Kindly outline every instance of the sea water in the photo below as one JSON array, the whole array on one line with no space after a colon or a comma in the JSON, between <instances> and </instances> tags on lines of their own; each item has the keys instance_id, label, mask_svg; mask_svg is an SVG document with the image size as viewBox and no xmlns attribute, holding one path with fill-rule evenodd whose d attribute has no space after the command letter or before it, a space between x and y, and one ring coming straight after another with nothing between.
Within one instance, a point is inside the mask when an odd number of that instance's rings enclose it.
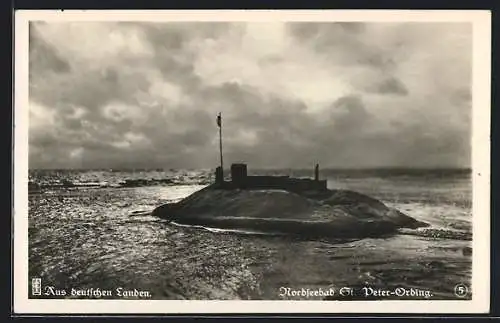
<instances>
[{"instance_id":1,"label":"sea water","mask_svg":"<svg viewBox=\"0 0 500 323\"><path fill-rule=\"evenodd\" d=\"M30 170L29 219L29 276L43 279L42 284L59 290L89 292L85 297L104 298L109 296L96 294L95 290L129 291L132 299L141 291L151 299L328 299L316 291L333 289L338 293L332 299L343 299L338 292L343 288L366 288L406 292L375 298L428 299L458 299L454 291L457 284L469 284L471 276L471 240L472 225L470 172L466 171L434 170L322 171L321 176L327 179L329 188L351 189L374 197L414 218L432 224L428 231L411 230L389 237L351 241L320 240L310 241L290 237L220 230L213 228L179 226L151 216L150 212L159 205L177 201L209 184L213 179L212 170L146 170L124 171ZM264 175L312 176L309 171L280 170L255 172ZM82 298L68 291L66 295L46 296L51 297Z\"/></svg>"}]
</instances>

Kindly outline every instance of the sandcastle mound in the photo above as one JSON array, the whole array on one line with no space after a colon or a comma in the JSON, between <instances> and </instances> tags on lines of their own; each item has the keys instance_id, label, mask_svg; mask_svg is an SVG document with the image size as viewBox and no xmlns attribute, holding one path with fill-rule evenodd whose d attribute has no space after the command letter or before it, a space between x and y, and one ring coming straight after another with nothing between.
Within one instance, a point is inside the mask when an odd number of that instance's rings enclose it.
<instances>
[{"instance_id":1,"label":"sandcastle mound","mask_svg":"<svg viewBox=\"0 0 500 323\"><path fill-rule=\"evenodd\" d=\"M153 211L153 215L181 224L196 225L225 229L252 230L262 232L299 235L305 237L358 238L380 236L396 232L400 228L416 228L429 225L418 221L394 209L388 207L378 200L356 192L345 190L331 190L296 192L277 189L221 189L215 185L211 185L189 196L177 203L167 204L160 206Z\"/></svg>"}]
</instances>

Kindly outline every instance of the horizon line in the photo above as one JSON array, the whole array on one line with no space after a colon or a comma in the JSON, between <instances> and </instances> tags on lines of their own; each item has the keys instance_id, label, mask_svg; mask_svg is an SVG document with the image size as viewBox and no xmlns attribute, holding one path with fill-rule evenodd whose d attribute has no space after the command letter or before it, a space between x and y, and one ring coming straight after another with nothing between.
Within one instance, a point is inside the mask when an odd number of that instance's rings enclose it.
<instances>
[{"instance_id":1,"label":"horizon line","mask_svg":"<svg viewBox=\"0 0 500 323\"><path fill-rule=\"evenodd\" d=\"M363 167L320 167L320 170L344 170L348 171L353 170L359 171L368 170L472 170L472 166L455 166L457 167L445 166L419 167L401 166L385 166ZM120 170L148 170L152 171L157 170L204 170L215 169L215 167L182 168L180 167L104 167L82 168L30 168L27 170L65 170L82 171L103 170L107 171ZM309 170L309 167L257 167L253 168L249 168L249 171L254 170ZM224 170L231 170L225 167Z\"/></svg>"}]
</instances>

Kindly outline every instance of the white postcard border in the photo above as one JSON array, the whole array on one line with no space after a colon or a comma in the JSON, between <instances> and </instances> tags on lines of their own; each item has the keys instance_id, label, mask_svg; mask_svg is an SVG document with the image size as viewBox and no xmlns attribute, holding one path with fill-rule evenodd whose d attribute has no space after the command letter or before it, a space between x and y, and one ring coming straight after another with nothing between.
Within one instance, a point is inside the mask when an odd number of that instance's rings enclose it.
<instances>
[{"instance_id":1,"label":"white postcard border","mask_svg":"<svg viewBox=\"0 0 500 323\"><path fill-rule=\"evenodd\" d=\"M14 260L13 269L14 313L108 314L119 313L156 313L160 314L199 313L487 313L489 309L490 287L490 114L491 35L491 12L484 10L431 11L425 10L259 10L247 11L243 10L195 11L191 10L157 11L97 11L24 10L15 12L15 41L14 134L13 148L14 186L13 224ZM50 300L28 299L28 150L29 108L28 88L29 63L28 56L29 48L28 22L34 20L67 21L121 21L125 20L146 21L352 21L375 22L471 22L473 26L473 128L472 132L473 204L473 248L472 285L474 289L472 300L444 301L293 301L192 301L170 300Z\"/></svg>"}]
</instances>

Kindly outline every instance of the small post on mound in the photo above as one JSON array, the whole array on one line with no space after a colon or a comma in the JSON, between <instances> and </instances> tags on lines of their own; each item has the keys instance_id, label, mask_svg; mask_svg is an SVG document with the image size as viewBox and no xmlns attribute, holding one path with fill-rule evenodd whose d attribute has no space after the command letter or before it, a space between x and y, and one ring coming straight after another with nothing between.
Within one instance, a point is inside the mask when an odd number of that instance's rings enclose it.
<instances>
[{"instance_id":1,"label":"small post on mound","mask_svg":"<svg viewBox=\"0 0 500 323\"><path fill-rule=\"evenodd\" d=\"M223 178L223 174L222 169L219 165L216 169L215 176L215 180L217 185L221 187L222 187L224 179Z\"/></svg>"},{"instance_id":2,"label":"small post on mound","mask_svg":"<svg viewBox=\"0 0 500 323\"><path fill-rule=\"evenodd\" d=\"M220 165L216 170L216 182L222 185L224 180L223 168L223 164L222 143L222 124L221 113L219 112L218 116L217 114L216 122L219 128L219 138L220 158Z\"/></svg>"}]
</instances>

